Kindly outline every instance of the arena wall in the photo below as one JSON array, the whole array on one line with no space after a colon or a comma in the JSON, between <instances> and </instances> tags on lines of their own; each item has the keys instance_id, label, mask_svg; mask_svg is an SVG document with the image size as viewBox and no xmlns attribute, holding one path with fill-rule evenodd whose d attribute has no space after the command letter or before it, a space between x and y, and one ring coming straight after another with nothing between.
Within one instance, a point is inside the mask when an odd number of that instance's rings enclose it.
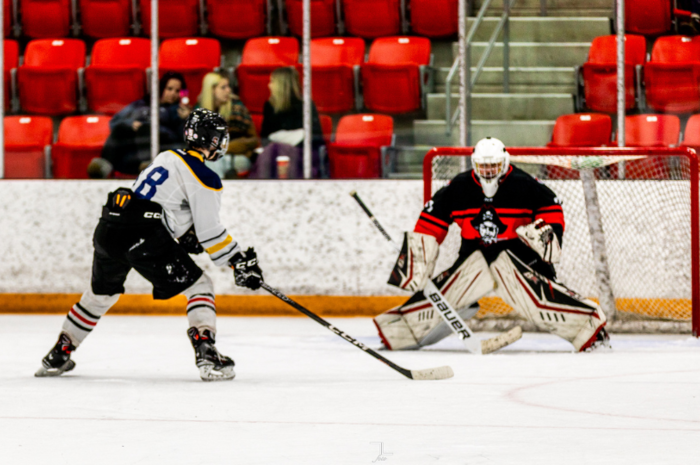
<instances>
[{"instance_id":1,"label":"arena wall","mask_svg":"<svg viewBox=\"0 0 700 465\"><path fill-rule=\"evenodd\" d=\"M310 306L327 315L374 315L403 301L407 297L385 283L396 256L349 195L350 190L356 190L392 236L399 239L402 231L413 228L423 201L421 181L368 180L364 181L225 181L221 221L240 245L256 247L267 282L289 295L299 296ZM92 250L91 237L107 193L127 183L116 181L3 181L0 186L0 312L22 312L63 313L90 282ZM634 232L632 236L607 235L611 272L617 279L616 297L627 299L661 297L667 299L689 299L689 243L678 250L668 240L673 232L688 228L689 217L681 206L673 210L666 200L655 193L654 185L663 187L664 181L616 183L614 196L646 196L655 207L643 214L609 198L610 185L599 183L599 195L605 202L604 217L622 218ZM234 286L231 269L214 267L203 253L195 259L214 280L220 312L224 314L295 314L273 297ZM151 285L136 273L131 273L126 284L127 294L115 309L115 313L181 313L182 307L178 300L154 303L149 296ZM585 295L596 295L590 248L565 238L563 263L557 269L566 284L574 274L581 276L575 289ZM583 208L582 192L555 185L550 186L556 191L568 192L563 199L565 208ZM624 278L632 268L654 270L644 281L627 283ZM665 244L663 257L649 252L660 241ZM437 269L448 267L452 258L443 252ZM459 238L452 232L450 240L458 242Z\"/></svg>"}]
</instances>

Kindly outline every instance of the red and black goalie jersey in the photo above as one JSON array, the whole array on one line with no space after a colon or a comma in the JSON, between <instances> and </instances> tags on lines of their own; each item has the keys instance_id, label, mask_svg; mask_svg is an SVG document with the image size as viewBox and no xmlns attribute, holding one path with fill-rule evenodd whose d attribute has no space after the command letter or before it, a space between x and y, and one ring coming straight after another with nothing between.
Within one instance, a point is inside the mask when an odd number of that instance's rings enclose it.
<instances>
[{"instance_id":1,"label":"red and black goalie jersey","mask_svg":"<svg viewBox=\"0 0 700 465\"><path fill-rule=\"evenodd\" d=\"M563 212L560 201L552 190L517 167L510 166L508 172L500 179L498 190L493 198L486 198L478 178L473 170L458 175L446 186L440 189L426 205L421 214L414 231L436 237L438 243L443 243L451 223L456 222L461 228L462 245L460 251L460 257L466 257L476 250L481 250L489 263L495 259L502 250L509 249L528 261L532 260L532 255L538 256L520 241L515 230L518 226L530 224L539 218L551 225L561 244L565 225Z\"/></svg>"}]
</instances>

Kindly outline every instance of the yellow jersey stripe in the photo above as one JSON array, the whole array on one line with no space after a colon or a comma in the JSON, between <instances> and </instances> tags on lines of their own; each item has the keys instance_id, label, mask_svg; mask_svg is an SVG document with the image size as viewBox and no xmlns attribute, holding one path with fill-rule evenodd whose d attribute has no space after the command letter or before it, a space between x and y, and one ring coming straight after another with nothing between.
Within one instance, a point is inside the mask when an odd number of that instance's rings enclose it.
<instances>
[{"instance_id":1,"label":"yellow jersey stripe","mask_svg":"<svg viewBox=\"0 0 700 465\"><path fill-rule=\"evenodd\" d=\"M206 249L206 252L211 255L223 249L224 248L234 240L232 238L229 234L223 241L211 247Z\"/></svg>"},{"instance_id":2,"label":"yellow jersey stripe","mask_svg":"<svg viewBox=\"0 0 700 465\"><path fill-rule=\"evenodd\" d=\"M180 154L175 151L170 150L172 153L176 155L180 158L196 180L204 187L207 189L215 191L219 191L223 190L223 186L220 188L214 188L207 185L203 182L201 180L195 173L189 165L183 158Z\"/></svg>"}]
</instances>

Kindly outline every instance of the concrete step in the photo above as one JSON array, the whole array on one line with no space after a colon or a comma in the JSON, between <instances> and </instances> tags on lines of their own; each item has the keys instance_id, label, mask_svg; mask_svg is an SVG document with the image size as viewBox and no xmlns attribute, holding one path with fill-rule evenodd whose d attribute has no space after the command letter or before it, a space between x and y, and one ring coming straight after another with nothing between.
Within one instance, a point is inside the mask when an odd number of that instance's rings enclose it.
<instances>
[{"instance_id":1,"label":"concrete step","mask_svg":"<svg viewBox=\"0 0 700 465\"><path fill-rule=\"evenodd\" d=\"M576 84L574 68L568 67L545 67L539 68L534 67L530 68L510 68L509 72L510 92L515 93L575 93ZM480 75L476 87L476 92L483 93L496 93L503 92L503 67L486 67ZM444 67L436 70L435 77L435 93L445 92L445 83L450 68ZM451 84L453 93L458 89L459 75L455 74ZM472 74L477 69L472 66Z\"/></svg>"},{"instance_id":2,"label":"concrete step","mask_svg":"<svg viewBox=\"0 0 700 465\"><path fill-rule=\"evenodd\" d=\"M558 116L575 112L572 95L555 93L543 94L495 94L472 94L472 119L494 121L555 120ZM445 120L445 94L428 94L427 120ZM459 104L459 95L453 93L451 102L453 112Z\"/></svg>"},{"instance_id":3,"label":"concrete step","mask_svg":"<svg viewBox=\"0 0 700 465\"><path fill-rule=\"evenodd\" d=\"M534 42L538 43L549 42L559 43L564 42L590 42L597 37L611 34L610 25L610 19L606 17L514 17L510 19L510 42ZM496 17L486 17L477 30L473 41L488 42L500 19ZM467 32L469 31L476 18L468 18ZM502 41L502 33L498 39Z\"/></svg>"},{"instance_id":4,"label":"concrete step","mask_svg":"<svg viewBox=\"0 0 700 465\"><path fill-rule=\"evenodd\" d=\"M424 156L433 146L398 146L390 149L388 153L391 161L391 169L389 175L391 177L401 176L407 174L414 174L422 172L422 165Z\"/></svg>"},{"instance_id":5,"label":"concrete step","mask_svg":"<svg viewBox=\"0 0 700 465\"><path fill-rule=\"evenodd\" d=\"M586 60L590 46L590 42L554 43L510 42L509 47L509 67L571 67L583 64ZM496 43L485 65L490 67L503 66L503 43ZM484 42L475 42L471 48L471 55L472 65L476 66L488 45ZM453 61L458 55L458 43L454 42L453 47Z\"/></svg>"},{"instance_id":6,"label":"concrete step","mask_svg":"<svg viewBox=\"0 0 700 465\"><path fill-rule=\"evenodd\" d=\"M610 0L546 0L544 5L545 9L545 16L608 16L612 17L614 5ZM542 5L541 0L516 0L511 11L512 15L527 16L539 16L542 12ZM503 0L494 0L487 10L487 14L492 15L501 15L503 11ZM472 14L476 15L485 0L474 0Z\"/></svg>"},{"instance_id":7,"label":"concrete step","mask_svg":"<svg viewBox=\"0 0 700 465\"><path fill-rule=\"evenodd\" d=\"M503 141L507 146L516 147L535 147L544 146L550 141L554 126L554 121L547 120L541 121L484 121L474 120L471 127L471 140L472 144L485 137L495 137ZM414 125L414 136L416 144L432 146L459 146L459 130L457 126L454 127L450 136L446 135L446 126L444 121L428 120L415 120Z\"/></svg>"}]
</instances>

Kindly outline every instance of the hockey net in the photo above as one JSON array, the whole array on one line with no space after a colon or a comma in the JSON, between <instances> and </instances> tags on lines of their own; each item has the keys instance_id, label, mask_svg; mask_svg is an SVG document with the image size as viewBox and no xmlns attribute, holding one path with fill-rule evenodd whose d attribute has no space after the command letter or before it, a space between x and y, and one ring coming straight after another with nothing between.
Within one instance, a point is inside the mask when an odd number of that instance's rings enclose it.
<instances>
[{"instance_id":1,"label":"hockey net","mask_svg":"<svg viewBox=\"0 0 700 465\"><path fill-rule=\"evenodd\" d=\"M613 330L636 332L692 332L696 337L700 332L700 252L698 204L698 159L693 149L597 148L508 148L512 164L523 169L551 188L562 201L566 223L561 262L555 266L559 280L571 289L598 302L611 318ZM434 148L424 158L424 196L426 201L460 172L471 168L471 148ZM478 319L502 322L493 329L507 327L503 320L517 318L511 307L494 295L481 298ZM454 225L442 248L437 270L447 269L457 256L460 243L458 228Z\"/></svg>"}]
</instances>

